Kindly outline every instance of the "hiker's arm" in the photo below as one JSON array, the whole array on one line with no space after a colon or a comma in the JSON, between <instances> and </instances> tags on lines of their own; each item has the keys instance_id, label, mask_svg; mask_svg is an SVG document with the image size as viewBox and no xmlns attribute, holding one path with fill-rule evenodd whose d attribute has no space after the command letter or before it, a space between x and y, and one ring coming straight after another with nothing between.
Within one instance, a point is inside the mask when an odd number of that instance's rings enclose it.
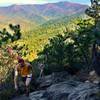
<instances>
[{"instance_id":1,"label":"hiker's arm","mask_svg":"<svg viewBox=\"0 0 100 100\"><path fill-rule=\"evenodd\" d=\"M40 73L39 77L42 77L44 69L44 65L42 65L40 69Z\"/></svg>"},{"instance_id":2,"label":"hiker's arm","mask_svg":"<svg viewBox=\"0 0 100 100\"><path fill-rule=\"evenodd\" d=\"M17 82L18 76L18 66L19 65L15 66L15 70L14 79L14 85L16 90L18 90L18 86Z\"/></svg>"},{"instance_id":3,"label":"hiker's arm","mask_svg":"<svg viewBox=\"0 0 100 100\"><path fill-rule=\"evenodd\" d=\"M34 73L32 65L30 63L26 63L29 68L30 72L30 74L33 74Z\"/></svg>"},{"instance_id":4,"label":"hiker's arm","mask_svg":"<svg viewBox=\"0 0 100 100\"><path fill-rule=\"evenodd\" d=\"M42 77L43 72L43 68L42 70L41 68L39 77Z\"/></svg>"}]
</instances>

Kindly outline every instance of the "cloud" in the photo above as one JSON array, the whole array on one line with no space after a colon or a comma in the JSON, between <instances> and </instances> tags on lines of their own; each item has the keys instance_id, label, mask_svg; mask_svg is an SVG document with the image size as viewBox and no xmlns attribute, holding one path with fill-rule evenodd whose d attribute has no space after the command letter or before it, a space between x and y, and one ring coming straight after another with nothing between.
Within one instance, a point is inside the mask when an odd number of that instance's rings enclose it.
<instances>
[{"instance_id":1,"label":"cloud","mask_svg":"<svg viewBox=\"0 0 100 100\"><path fill-rule=\"evenodd\" d=\"M6 3L11 4L31 4L42 3L46 3L46 0L0 0L0 4L8 4Z\"/></svg>"},{"instance_id":2,"label":"cloud","mask_svg":"<svg viewBox=\"0 0 100 100\"><path fill-rule=\"evenodd\" d=\"M66 0L0 0L0 4L8 4L6 3L11 4L32 4L45 3L53 2L64 1L68 1Z\"/></svg>"}]
</instances>

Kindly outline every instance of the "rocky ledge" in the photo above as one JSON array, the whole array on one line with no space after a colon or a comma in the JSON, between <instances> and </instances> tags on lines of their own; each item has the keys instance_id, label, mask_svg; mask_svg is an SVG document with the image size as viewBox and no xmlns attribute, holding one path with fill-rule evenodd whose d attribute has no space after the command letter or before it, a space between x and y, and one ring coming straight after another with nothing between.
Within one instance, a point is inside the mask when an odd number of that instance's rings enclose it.
<instances>
[{"instance_id":1,"label":"rocky ledge","mask_svg":"<svg viewBox=\"0 0 100 100\"><path fill-rule=\"evenodd\" d=\"M77 80L78 79L74 76L68 75L68 73L66 72L62 72L58 73L53 73L52 75L46 76L43 78L37 80L37 82L39 85L39 86L38 90L34 91L35 92L30 93L30 95L28 99L26 99L22 97L18 98L18 100L28 100L30 97L30 100L100 100L100 89L97 84L96 84L89 82L85 82ZM17 99L12 99L15 100ZM21 98L23 99L20 99Z\"/></svg>"}]
</instances>

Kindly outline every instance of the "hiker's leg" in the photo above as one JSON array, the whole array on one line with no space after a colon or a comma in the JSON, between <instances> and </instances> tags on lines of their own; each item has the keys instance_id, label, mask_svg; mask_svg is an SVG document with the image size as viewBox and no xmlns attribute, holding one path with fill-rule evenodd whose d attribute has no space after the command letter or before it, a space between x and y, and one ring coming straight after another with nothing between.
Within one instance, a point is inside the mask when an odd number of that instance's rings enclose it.
<instances>
[{"instance_id":1,"label":"hiker's leg","mask_svg":"<svg viewBox=\"0 0 100 100\"><path fill-rule=\"evenodd\" d=\"M30 88L31 77L27 77L26 80L26 84L25 82L26 88L26 94L28 97Z\"/></svg>"},{"instance_id":2,"label":"hiker's leg","mask_svg":"<svg viewBox=\"0 0 100 100\"><path fill-rule=\"evenodd\" d=\"M25 86L26 80L27 77L20 77L19 84L19 88L20 94L23 94L24 93L26 89L25 88L26 84Z\"/></svg>"}]
</instances>

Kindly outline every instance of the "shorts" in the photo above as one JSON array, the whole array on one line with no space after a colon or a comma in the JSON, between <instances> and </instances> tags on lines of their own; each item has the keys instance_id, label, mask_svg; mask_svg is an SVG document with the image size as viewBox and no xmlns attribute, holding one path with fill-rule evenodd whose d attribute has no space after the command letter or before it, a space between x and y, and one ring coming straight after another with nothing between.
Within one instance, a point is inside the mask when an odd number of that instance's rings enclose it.
<instances>
[{"instance_id":1,"label":"shorts","mask_svg":"<svg viewBox=\"0 0 100 100\"><path fill-rule=\"evenodd\" d=\"M23 82L27 85L29 85L32 79L32 75L28 75L26 76L21 78Z\"/></svg>"}]
</instances>

